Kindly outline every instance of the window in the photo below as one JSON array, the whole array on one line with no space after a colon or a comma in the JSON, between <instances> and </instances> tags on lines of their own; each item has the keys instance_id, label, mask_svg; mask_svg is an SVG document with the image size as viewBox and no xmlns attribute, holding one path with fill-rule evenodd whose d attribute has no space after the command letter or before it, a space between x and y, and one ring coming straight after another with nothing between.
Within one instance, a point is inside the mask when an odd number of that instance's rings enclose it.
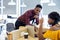
<instances>
[{"instance_id":1,"label":"window","mask_svg":"<svg viewBox=\"0 0 60 40\"><path fill-rule=\"evenodd\" d=\"M5 7L4 11L3 9L4 13L2 14L16 14L16 5L8 5L8 4L11 0L3 0L3 3ZM16 2L16 0L14 0L12 1Z\"/></svg>"}]
</instances>

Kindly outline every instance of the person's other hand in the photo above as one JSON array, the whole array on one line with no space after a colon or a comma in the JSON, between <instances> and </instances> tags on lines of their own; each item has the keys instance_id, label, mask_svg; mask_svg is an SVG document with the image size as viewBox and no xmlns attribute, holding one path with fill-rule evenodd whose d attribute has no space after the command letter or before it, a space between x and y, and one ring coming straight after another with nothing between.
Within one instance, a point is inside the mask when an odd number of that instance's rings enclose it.
<instances>
[{"instance_id":1,"label":"person's other hand","mask_svg":"<svg viewBox=\"0 0 60 40\"><path fill-rule=\"evenodd\" d=\"M52 30L59 30L60 28L60 26L57 24L53 26L49 29Z\"/></svg>"},{"instance_id":2,"label":"person's other hand","mask_svg":"<svg viewBox=\"0 0 60 40\"><path fill-rule=\"evenodd\" d=\"M34 18L38 18L38 15L35 15Z\"/></svg>"}]
</instances>

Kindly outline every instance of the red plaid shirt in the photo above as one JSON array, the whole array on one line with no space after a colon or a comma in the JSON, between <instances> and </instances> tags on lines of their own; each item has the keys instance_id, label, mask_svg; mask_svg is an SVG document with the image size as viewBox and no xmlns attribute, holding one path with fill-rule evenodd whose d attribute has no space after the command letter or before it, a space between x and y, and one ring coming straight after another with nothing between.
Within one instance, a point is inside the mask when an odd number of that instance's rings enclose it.
<instances>
[{"instance_id":1,"label":"red plaid shirt","mask_svg":"<svg viewBox=\"0 0 60 40\"><path fill-rule=\"evenodd\" d=\"M34 10L29 10L27 11L17 19L23 22L27 25L31 25L30 22L31 20L35 19L34 16L35 15L36 15L34 12ZM40 23L39 22L39 18L36 18L36 24ZM38 14L38 16L39 16L39 15Z\"/></svg>"}]
</instances>

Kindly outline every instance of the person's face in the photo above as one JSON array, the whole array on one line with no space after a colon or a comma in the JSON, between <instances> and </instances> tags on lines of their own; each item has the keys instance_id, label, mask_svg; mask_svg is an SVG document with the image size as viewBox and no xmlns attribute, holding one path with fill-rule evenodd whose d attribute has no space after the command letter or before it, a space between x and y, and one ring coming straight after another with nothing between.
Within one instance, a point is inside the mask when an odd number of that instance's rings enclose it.
<instances>
[{"instance_id":1,"label":"person's face","mask_svg":"<svg viewBox=\"0 0 60 40\"><path fill-rule=\"evenodd\" d=\"M48 18L48 22L50 25L54 23L54 20L50 18Z\"/></svg>"},{"instance_id":2,"label":"person's face","mask_svg":"<svg viewBox=\"0 0 60 40\"><path fill-rule=\"evenodd\" d=\"M35 14L39 15L39 14L41 10L42 9L38 7L34 9Z\"/></svg>"}]
</instances>

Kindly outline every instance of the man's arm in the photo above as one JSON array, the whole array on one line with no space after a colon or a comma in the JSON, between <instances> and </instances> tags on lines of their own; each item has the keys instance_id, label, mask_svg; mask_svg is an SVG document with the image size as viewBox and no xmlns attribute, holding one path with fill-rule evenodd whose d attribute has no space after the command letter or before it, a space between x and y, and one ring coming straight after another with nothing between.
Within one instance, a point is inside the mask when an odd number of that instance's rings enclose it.
<instances>
[{"instance_id":1,"label":"man's arm","mask_svg":"<svg viewBox=\"0 0 60 40\"><path fill-rule=\"evenodd\" d=\"M25 19L24 17L26 25L31 25L30 22L30 18L31 12L29 11L28 10L25 14Z\"/></svg>"}]
</instances>

